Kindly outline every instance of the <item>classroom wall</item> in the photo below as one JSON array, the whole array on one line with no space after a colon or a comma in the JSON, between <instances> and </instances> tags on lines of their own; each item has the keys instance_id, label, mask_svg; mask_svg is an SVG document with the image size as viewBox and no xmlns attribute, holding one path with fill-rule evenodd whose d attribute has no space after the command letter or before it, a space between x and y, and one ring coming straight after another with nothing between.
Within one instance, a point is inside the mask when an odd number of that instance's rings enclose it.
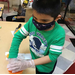
<instances>
[{"instance_id":1,"label":"classroom wall","mask_svg":"<svg viewBox=\"0 0 75 75\"><path fill-rule=\"evenodd\" d=\"M69 5L69 10L75 10L75 0L71 0L70 4Z\"/></svg>"},{"instance_id":2,"label":"classroom wall","mask_svg":"<svg viewBox=\"0 0 75 75\"><path fill-rule=\"evenodd\" d=\"M9 0L9 7L13 7L11 6L13 5L20 5L21 4L21 0ZM0 2L1 3L5 5L5 7L8 7L8 6L7 2Z\"/></svg>"},{"instance_id":3,"label":"classroom wall","mask_svg":"<svg viewBox=\"0 0 75 75\"><path fill-rule=\"evenodd\" d=\"M21 0L9 0L10 6L11 7L13 5L20 5L21 4Z\"/></svg>"}]
</instances>

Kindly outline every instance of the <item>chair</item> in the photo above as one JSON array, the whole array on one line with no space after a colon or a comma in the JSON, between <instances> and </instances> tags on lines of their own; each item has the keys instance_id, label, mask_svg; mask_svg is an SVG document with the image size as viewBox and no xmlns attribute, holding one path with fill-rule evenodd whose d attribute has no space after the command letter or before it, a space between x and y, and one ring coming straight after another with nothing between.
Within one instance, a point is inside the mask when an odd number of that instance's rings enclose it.
<instances>
[{"instance_id":1,"label":"chair","mask_svg":"<svg viewBox=\"0 0 75 75\"><path fill-rule=\"evenodd\" d=\"M8 4L8 13L9 11L9 0L0 0L2 2L7 2Z\"/></svg>"},{"instance_id":2,"label":"chair","mask_svg":"<svg viewBox=\"0 0 75 75\"><path fill-rule=\"evenodd\" d=\"M28 21L31 16L32 18L32 8L28 8L26 9L25 18L25 22L27 22Z\"/></svg>"},{"instance_id":3,"label":"chair","mask_svg":"<svg viewBox=\"0 0 75 75\"><path fill-rule=\"evenodd\" d=\"M63 74L75 74L75 63L72 63L70 66Z\"/></svg>"}]
</instances>

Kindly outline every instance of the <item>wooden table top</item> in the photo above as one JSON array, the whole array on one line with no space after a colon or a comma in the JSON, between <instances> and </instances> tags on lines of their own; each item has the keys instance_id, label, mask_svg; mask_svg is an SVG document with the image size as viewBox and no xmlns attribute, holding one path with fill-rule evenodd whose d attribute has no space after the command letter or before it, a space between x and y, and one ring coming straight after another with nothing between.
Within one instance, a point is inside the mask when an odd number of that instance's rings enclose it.
<instances>
[{"instance_id":1,"label":"wooden table top","mask_svg":"<svg viewBox=\"0 0 75 75\"><path fill-rule=\"evenodd\" d=\"M11 31L14 31L16 27L20 24L24 25L26 23L21 22L23 23L19 22L12 22L0 21L0 25L2 28L0 30L0 60L1 58L0 63L0 74L8 74L7 67L8 61L6 61L5 51L6 52L8 52L10 48L13 36L11 33ZM28 37L22 41L19 49L19 53L30 53L29 48L29 37ZM35 68L29 68L25 70L24 69L23 74L35 74Z\"/></svg>"}]
</instances>

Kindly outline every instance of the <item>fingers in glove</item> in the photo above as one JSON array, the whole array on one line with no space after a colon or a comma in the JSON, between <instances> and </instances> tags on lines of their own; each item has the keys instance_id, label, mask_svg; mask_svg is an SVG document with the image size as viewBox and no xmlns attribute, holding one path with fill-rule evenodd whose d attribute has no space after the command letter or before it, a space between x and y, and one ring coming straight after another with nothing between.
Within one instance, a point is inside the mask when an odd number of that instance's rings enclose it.
<instances>
[{"instance_id":1,"label":"fingers in glove","mask_svg":"<svg viewBox=\"0 0 75 75\"><path fill-rule=\"evenodd\" d=\"M8 59L9 63L12 63L18 60L15 58L13 59Z\"/></svg>"},{"instance_id":2,"label":"fingers in glove","mask_svg":"<svg viewBox=\"0 0 75 75\"><path fill-rule=\"evenodd\" d=\"M17 58L18 61L22 61L26 59Z\"/></svg>"},{"instance_id":3,"label":"fingers in glove","mask_svg":"<svg viewBox=\"0 0 75 75\"><path fill-rule=\"evenodd\" d=\"M18 65L18 61L12 61L14 62L9 62L10 66L14 65L14 66Z\"/></svg>"},{"instance_id":4,"label":"fingers in glove","mask_svg":"<svg viewBox=\"0 0 75 75\"><path fill-rule=\"evenodd\" d=\"M16 67L12 67L14 68L8 68L9 71L14 71L20 68Z\"/></svg>"},{"instance_id":5,"label":"fingers in glove","mask_svg":"<svg viewBox=\"0 0 75 75\"><path fill-rule=\"evenodd\" d=\"M8 68L10 69L11 67L12 69L15 68L15 69L19 67L15 65L8 64L7 67Z\"/></svg>"},{"instance_id":6,"label":"fingers in glove","mask_svg":"<svg viewBox=\"0 0 75 75\"><path fill-rule=\"evenodd\" d=\"M15 73L23 70L17 69L15 69L17 70L12 71L12 73Z\"/></svg>"}]
</instances>

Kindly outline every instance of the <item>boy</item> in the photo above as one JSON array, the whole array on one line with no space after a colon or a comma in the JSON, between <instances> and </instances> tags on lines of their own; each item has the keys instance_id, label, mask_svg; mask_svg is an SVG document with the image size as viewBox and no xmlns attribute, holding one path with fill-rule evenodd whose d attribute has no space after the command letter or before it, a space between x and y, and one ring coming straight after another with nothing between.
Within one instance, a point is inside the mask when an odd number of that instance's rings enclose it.
<instances>
[{"instance_id":1,"label":"boy","mask_svg":"<svg viewBox=\"0 0 75 75\"><path fill-rule=\"evenodd\" d=\"M19 6L19 9L13 8L14 12L15 11L19 13L16 15L8 16L6 17L6 21L10 21L19 22L25 22L25 14L26 10L25 7L27 6L28 2L27 0L24 0L22 6Z\"/></svg>"},{"instance_id":2,"label":"boy","mask_svg":"<svg viewBox=\"0 0 75 75\"><path fill-rule=\"evenodd\" d=\"M27 68L31 67L36 66L36 74L49 74L53 73L54 69L56 65L57 59L62 52L63 44L64 46L65 36L65 32L63 28L56 22L54 21L57 21L60 17L59 12L60 14L60 0L34 0L34 1L32 5L33 9L33 17L31 17L27 23L15 34L13 39L9 53L9 63L7 67L8 68L10 68L7 70L12 70L12 72L15 72L19 71L24 70ZM30 47L30 51L32 56L32 60L31 61L21 60L17 59L18 49L20 44L22 40L28 36L29 35L30 39L29 37Z\"/></svg>"}]
</instances>

